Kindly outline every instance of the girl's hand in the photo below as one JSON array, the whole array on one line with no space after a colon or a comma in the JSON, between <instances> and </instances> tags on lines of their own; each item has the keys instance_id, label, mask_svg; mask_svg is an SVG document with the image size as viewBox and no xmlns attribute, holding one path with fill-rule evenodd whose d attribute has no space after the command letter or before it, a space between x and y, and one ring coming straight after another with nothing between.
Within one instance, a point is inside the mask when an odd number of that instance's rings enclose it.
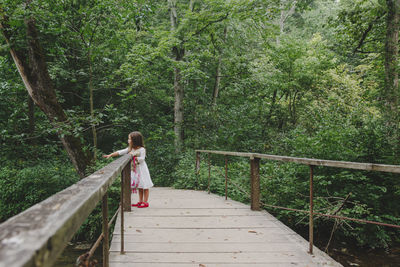
<instances>
[{"instance_id":1,"label":"girl's hand","mask_svg":"<svg viewBox=\"0 0 400 267\"><path fill-rule=\"evenodd\" d=\"M107 158L107 159L111 157L111 154L107 155L103 155L103 158Z\"/></svg>"}]
</instances>

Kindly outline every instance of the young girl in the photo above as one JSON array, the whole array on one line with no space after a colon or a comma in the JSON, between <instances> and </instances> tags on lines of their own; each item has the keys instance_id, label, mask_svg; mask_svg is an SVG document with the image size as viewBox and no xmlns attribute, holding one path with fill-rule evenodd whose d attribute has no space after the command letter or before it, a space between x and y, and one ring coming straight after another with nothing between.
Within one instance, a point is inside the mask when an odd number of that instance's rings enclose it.
<instances>
[{"instance_id":1,"label":"young girl","mask_svg":"<svg viewBox=\"0 0 400 267\"><path fill-rule=\"evenodd\" d=\"M108 155L103 155L104 158L114 157L126 154L130 154L136 158L134 165L136 169L136 174L139 178L139 182L138 186L139 192L139 202L135 204L132 204L132 206L136 206L139 208L144 208L149 207L148 201L149 195L149 188L153 187L153 185L147 165L145 161L146 151L144 147L143 137L140 132L133 132L128 135L128 142L129 146L125 149L119 150ZM134 169L131 169L131 176L133 177L134 173Z\"/></svg>"}]
</instances>

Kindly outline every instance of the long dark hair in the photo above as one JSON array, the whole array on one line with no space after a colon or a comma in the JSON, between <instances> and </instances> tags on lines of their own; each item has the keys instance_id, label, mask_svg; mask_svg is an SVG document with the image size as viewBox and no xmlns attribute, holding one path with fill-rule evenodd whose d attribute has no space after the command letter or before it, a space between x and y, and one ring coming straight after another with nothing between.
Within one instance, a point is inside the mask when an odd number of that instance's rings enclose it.
<instances>
[{"instance_id":1,"label":"long dark hair","mask_svg":"<svg viewBox=\"0 0 400 267\"><path fill-rule=\"evenodd\" d=\"M132 141L129 145L129 151L130 151L134 148L140 147L144 147L144 143L142 134L140 132L136 131L135 132L131 132L129 135L129 137Z\"/></svg>"}]
</instances>

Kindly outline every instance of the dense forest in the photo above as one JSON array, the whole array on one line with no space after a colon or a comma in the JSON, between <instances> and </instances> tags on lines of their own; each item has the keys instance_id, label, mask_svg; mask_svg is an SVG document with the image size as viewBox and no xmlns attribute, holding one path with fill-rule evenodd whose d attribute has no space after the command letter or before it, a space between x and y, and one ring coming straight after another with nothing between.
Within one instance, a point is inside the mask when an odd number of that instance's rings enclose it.
<instances>
[{"instance_id":1,"label":"dense forest","mask_svg":"<svg viewBox=\"0 0 400 267\"><path fill-rule=\"evenodd\" d=\"M181 188L205 188L204 184L195 183L195 149L206 149L250 152L333 160L400 165L398 50L400 4L398 0L170 0L166 1L126 0L0 0L0 119L0 222L5 220L68 186L110 162L100 155L126 147L128 134L134 130L141 131L145 138L147 160L153 180L157 186L173 186ZM315 210L332 213L340 207L339 215L400 225L400 178L394 174L327 168L315 168ZM295 164L261 161L262 199L266 204L308 209L308 167ZM328 235L335 229L334 239L354 241L358 246L387 249L399 243L400 232L394 228L317 218L315 228L322 235ZM248 159L235 158L230 161L229 177L245 182L249 175ZM285 223L300 230L308 225L304 215L286 211L270 210ZM213 157L213 192L224 191L222 183L222 158ZM230 196L248 202L247 195L230 185ZM206 180L206 166L200 174Z\"/></svg>"}]
</instances>

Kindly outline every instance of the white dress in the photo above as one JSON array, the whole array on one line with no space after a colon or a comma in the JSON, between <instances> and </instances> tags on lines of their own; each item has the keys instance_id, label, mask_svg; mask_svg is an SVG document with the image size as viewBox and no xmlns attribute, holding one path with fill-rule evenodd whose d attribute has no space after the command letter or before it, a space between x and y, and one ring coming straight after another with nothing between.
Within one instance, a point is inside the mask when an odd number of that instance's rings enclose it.
<instances>
[{"instance_id":1,"label":"white dress","mask_svg":"<svg viewBox=\"0 0 400 267\"><path fill-rule=\"evenodd\" d=\"M137 156L138 163L136 165L136 171L140 177L139 180L138 188L143 189L148 189L152 187L154 185L151 179L149 171L147 165L145 161L146 151L144 147L142 147L138 149L132 149L132 153L137 151L139 152L139 156ZM129 154L129 150L127 147L126 149L120 150L117 151L119 155ZM131 177L133 177L133 170L131 170Z\"/></svg>"}]
</instances>

